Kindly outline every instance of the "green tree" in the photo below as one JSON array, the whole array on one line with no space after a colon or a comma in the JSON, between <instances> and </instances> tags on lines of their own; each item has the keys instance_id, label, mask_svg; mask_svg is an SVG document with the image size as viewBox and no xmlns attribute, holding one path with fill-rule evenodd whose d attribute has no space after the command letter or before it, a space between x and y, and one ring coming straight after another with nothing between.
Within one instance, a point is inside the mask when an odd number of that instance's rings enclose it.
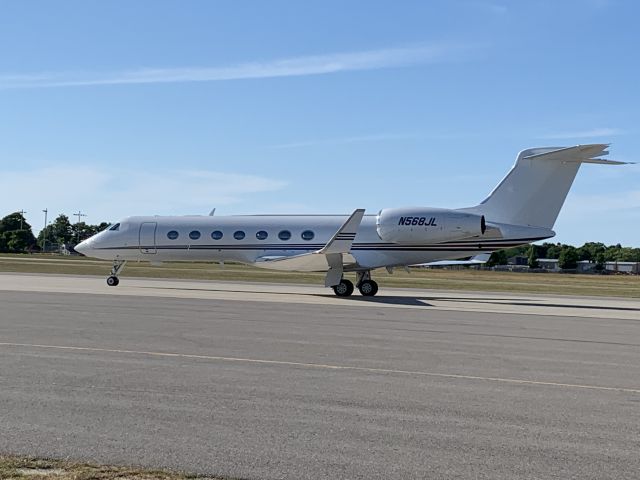
<instances>
[{"instance_id":1,"label":"green tree","mask_svg":"<svg viewBox=\"0 0 640 480\"><path fill-rule=\"evenodd\" d=\"M546 253L546 258L553 259L558 259L562 251L564 246L562 244L558 243L556 244L548 244L547 250Z\"/></svg>"},{"instance_id":2,"label":"green tree","mask_svg":"<svg viewBox=\"0 0 640 480\"><path fill-rule=\"evenodd\" d=\"M0 219L0 251L16 253L27 251L35 246L36 240L32 232L32 228L26 220L21 212L14 212Z\"/></svg>"},{"instance_id":3,"label":"green tree","mask_svg":"<svg viewBox=\"0 0 640 480\"><path fill-rule=\"evenodd\" d=\"M559 262L559 267L562 269L573 269L577 268L577 263L579 259L578 252L576 248L571 246L565 246L562 250L558 258Z\"/></svg>"},{"instance_id":4,"label":"green tree","mask_svg":"<svg viewBox=\"0 0 640 480\"><path fill-rule=\"evenodd\" d=\"M493 252L487 262L487 266L492 267L498 265L506 265L508 262L508 258L507 254L505 250L499 250L494 252Z\"/></svg>"},{"instance_id":5,"label":"green tree","mask_svg":"<svg viewBox=\"0 0 640 480\"><path fill-rule=\"evenodd\" d=\"M60 214L51 225L47 227L46 237L48 241L52 241L59 244L66 244L70 243L74 237L74 231L68 217L64 214Z\"/></svg>"},{"instance_id":6,"label":"green tree","mask_svg":"<svg viewBox=\"0 0 640 480\"><path fill-rule=\"evenodd\" d=\"M537 250L538 252L537 246L532 244L529 248L528 260L528 264L529 268L536 269L534 268L539 268L538 255Z\"/></svg>"}]
</instances>

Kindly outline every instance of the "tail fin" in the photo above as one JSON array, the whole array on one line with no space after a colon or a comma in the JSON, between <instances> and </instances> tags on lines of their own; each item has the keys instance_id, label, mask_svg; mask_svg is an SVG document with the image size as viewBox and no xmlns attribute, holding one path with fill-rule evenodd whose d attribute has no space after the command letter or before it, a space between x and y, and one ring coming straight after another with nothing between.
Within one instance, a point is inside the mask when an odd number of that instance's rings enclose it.
<instances>
[{"instance_id":1,"label":"tail fin","mask_svg":"<svg viewBox=\"0 0 640 480\"><path fill-rule=\"evenodd\" d=\"M515 164L506 176L480 205L465 210L484 215L489 222L494 222L552 228L581 164L590 163L616 165L625 163L598 158L608 154L608 144L592 144L569 147L547 147L527 149L519 153Z\"/></svg>"}]
</instances>

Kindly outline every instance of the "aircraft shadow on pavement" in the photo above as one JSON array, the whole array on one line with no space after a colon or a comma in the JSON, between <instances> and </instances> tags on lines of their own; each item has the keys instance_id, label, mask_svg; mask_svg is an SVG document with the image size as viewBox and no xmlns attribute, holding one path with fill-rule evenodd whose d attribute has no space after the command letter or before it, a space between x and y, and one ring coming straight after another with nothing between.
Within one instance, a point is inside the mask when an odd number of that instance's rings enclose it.
<instances>
[{"instance_id":1,"label":"aircraft shadow on pavement","mask_svg":"<svg viewBox=\"0 0 640 480\"><path fill-rule=\"evenodd\" d=\"M448 297L429 297L428 300L451 301L470 303L478 303L500 305L525 306L529 306L553 308L570 308L594 310L629 311L640 311L640 308L633 307L613 306L591 305L568 304L560 303L537 302L530 299L498 298L475 299L466 297L462 298Z\"/></svg>"},{"instance_id":2,"label":"aircraft shadow on pavement","mask_svg":"<svg viewBox=\"0 0 640 480\"><path fill-rule=\"evenodd\" d=\"M339 298L332 294L304 293L278 292L258 290L238 290L210 288L180 287L141 286L140 288L154 289L159 290L186 291L216 292L223 293L240 293L263 294L288 296L295 295L312 297L333 298ZM362 302L379 303L383 303L401 305L428 307L433 305L427 303L420 297L394 296L387 296L381 295L373 297L363 297L355 294L354 296L341 298L341 300L346 300Z\"/></svg>"},{"instance_id":3,"label":"aircraft shadow on pavement","mask_svg":"<svg viewBox=\"0 0 640 480\"><path fill-rule=\"evenodd\" d=\"M555 303L537 302L530 299L516 298L474 298L449 296L445 297L431 296L406 296L378 295L374 297L366 297L355 295L350 297L344 297L340 299L357 302L427 307L435 306L429 301L453 302L495 305L527 306L553 308L568 308L592 310L627 311L636 311L640 312L640 308L617 306L586 305ZM152 286L143 288L182 291L222 292L235 293L246 293L291 296L292 292L280 292L257 290L238 290L207 288L181 287L164 287ZM323 297L335 298L333 294L303 293L296 293L292 295Z\"/></svg>"}]
</instances>

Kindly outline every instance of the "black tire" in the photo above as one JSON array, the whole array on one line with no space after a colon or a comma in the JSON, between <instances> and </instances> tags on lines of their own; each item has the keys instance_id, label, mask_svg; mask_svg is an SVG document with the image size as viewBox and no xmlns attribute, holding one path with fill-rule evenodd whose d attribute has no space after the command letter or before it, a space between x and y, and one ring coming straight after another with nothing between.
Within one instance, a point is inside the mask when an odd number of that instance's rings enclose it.
<instances>
[{"instance_id":1,"label":"black tire","mask_svg":"<svg viewBox=\"0 0 640 480\"><path fill-rule=\"evenodd\" d=\"M375 281L371 280L364 280L357 286L362 296L375 296L378 291L378 285Z\"/></svg>"},{"instance_id":2,"label":"black tire","mask_svg":"<svg viewBox=\"0 0 640 480\"><path fill-rule=\"evenodd\" d=\"M116 286L119 284L119 280L118 277L113 276L109 276L107 279L107 285L110 286Z\"/></svg>"},{"instance_id":3,"label":"black tire","mask_svg":"<svg viewBox=\"0 0 640 480\"><path fill-rule=\"evenodd\" d=\"M332 287L336 296L343 297L347 297L351 296L354 290L354 286L352 282L346 279L342 279L339 284Z\"/></svg>"}]
</instances>

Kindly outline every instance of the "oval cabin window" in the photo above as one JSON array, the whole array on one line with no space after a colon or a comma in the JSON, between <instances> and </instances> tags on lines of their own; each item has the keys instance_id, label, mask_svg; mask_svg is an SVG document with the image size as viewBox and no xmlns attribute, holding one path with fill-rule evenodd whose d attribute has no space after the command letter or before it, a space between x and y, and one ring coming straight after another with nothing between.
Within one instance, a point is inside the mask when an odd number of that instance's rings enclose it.
<instances>
[{"instance_id":1,"label":"oval cabin window","mask_svg":"<svg viewBox=\"0 0 640 480\"><path fill-rule=\"evenodd\" d=\"M291 237L291 232L287 230L284 230L279 232L278 236L280 240L285 241L289 240Z\"/></svg>"}]
</instances>

